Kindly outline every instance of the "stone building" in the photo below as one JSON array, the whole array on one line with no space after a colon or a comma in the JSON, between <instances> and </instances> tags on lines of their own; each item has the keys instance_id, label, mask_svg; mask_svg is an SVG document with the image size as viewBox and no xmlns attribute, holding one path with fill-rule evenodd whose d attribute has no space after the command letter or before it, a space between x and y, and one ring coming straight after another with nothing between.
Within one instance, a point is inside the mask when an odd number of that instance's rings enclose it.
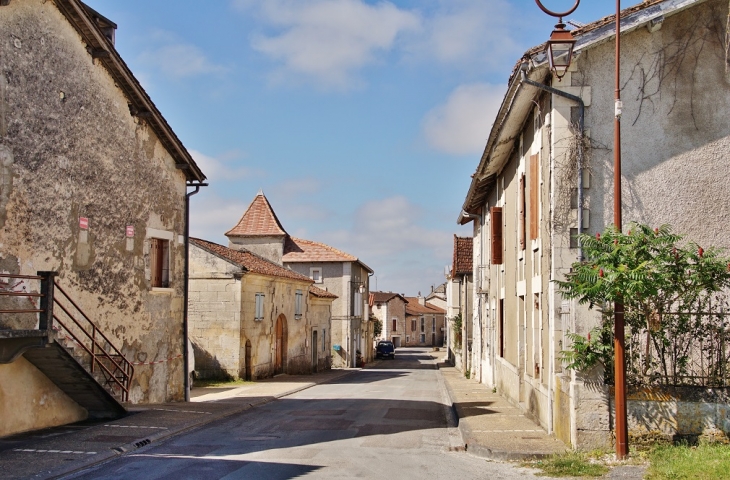
<instances>
[{"instance_id":1,"label":"stone building","mask_svg":"<svg viewBox=\"0 0 730 480\"><path fill-rule=\"evenodd\" d=\"M404 346L422 346L440 347L444 345L445 318L445 310L438 307L425 301L425 298L420 295L416 297L405 297L407 302L405 306L405 324L406 334Z\"/></svg>"},{"instance_id":2,"label":"stone building","mask_svg":"<svg viewBox=\"0 0 730 480\"><path fill-rule=\"evenodd\" d=\"M446 332L447 339L448 357L458 370L466 372L471 370L471 357L473 350L474 335L480 340L479 329L473 330L472 313L474 308L473 243L472 237L459 237L455 235L451 269L448 271L446 286L446 321L447 325ZM461 327L457 326L460 319Z\"/></svg>"},{"instance_id":3,"label":"stone building","mask_svg":"<svg viewBox=\"0 0 730 480\"><path fill-rule=\"evenodd\" d=\"M373 326L367 314L367 301L369 290L369 278L374 272L357 257L322 243L291 237L282 226L263 192L259 192L239 221L226 235L229 239L229 247L233 249L244 248L258 254L272 262L286 267L311 279L317 287L332 293L337 297L332 304L332 367L355 367L359 358L366 362L373 358Z\"/></svg>"},{"instance_id":4,"label":"stone building","mask_svg":"<svg viewBox=\"0 0 730 480\"><path fill-rule=\"evenodd\" d=\"M184 400L183 329L186 199L186 185L198 184L206 178L119 55L114 46L116 25L78 0L6 0L0 3L0 177L0 271L6 274L33 276L42 271L57 272L56 282L132 365L135 370L123 398L132 404ZM0 366L0 435L78 421L92 413L67 394L74 388L53 374L40 373L47 366L29 361L33 354L54 350L67 361L75 361L57 339L68 334L55 320L43 331L45 348L34 348ZM17 322L0 315L0 339L8 329L32 330L42 328L35 314ZM24 279L26 291L39 291L35 279ZM3 288L15 288L3 280Z\"/></svg>"},{"instance_id":5,"label":"stone building","mask_svg":"<svg viewBox=\"0 0 730 480\"><path fill-rule=\"evenodd\" d=\"M571 343L566 333L586 334L600 322L600 315L561 297L553 280L561 280L581 254L576 237L579 232L595 234L614 222L613 189L615 18L611 16L575 29L575 53L570 69L560 82L549 70L544 45L528 50L512 71L507 91L470 184L458 222L473 223L475 283L473 327L484 339L473 343L473 378L493 386L556 436L575 447L590 448L611 443L613 396L597 370L586 377L563 367L558 353ZM667 223L678 233L700 245L730 247L728 231L730 178L727 159L730 152L730 85L727 60L728 0L648 0L621 12L621 88L624 106L618 112L621 121L623 223L635 221L655 226ZM629 395L629 428L635 433L657 432L665 436L703 434L706 429L728 432L727 420L716 413L727 409L727 402L710 389L701 389L694 396L706 400L693 406L677 392Z\"/></svg>"},{"instance_id":6,"label":"stone building","mask_svg":"<svg viewBox=\"0 0 730 480\"><path fill-rule=\"evenodd\" d=\"M406 346L406 308L407 300L400 294L389 292L371 292L369 302L370 310L375 317L382 322L382 330L380 339L392 341L395 347Z\"/></svg>"},{"instance_id":7,"label":"stone building","mask_svg":"<svg viewBox=\"0 0 730 480\"><path fill-rule=\"evenodd\" d=\"M190 336L195 354L196 375L202 378L238 378L253 380L281 373L296 374L310 373L330 368L331 305L336 296L313 286L312 280L243 249L234 250L214 243L191 238L189 280L189 312Z\"/></svg>"}]
</instances>

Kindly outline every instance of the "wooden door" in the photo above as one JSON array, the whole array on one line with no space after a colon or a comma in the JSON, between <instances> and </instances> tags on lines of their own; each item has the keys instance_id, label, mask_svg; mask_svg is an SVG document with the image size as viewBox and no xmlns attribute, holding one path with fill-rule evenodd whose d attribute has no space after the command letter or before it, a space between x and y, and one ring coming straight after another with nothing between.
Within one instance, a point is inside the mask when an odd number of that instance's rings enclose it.
<instances>
[{"instance_id":1,"label":"wooden door","mask_svg":"<svg viewBox=\"0 0 730 480\"><path fill-rule=\"evenodd\" d=\"M251 341L247 339L245 347L245 381L252 381L252 367L251 363L252 351Z\"/></svg>"},{"instance_id":2,"label":"wooden door","mask_svg":"<svg viewBox=\"0 0 730 480\"><path fill-rule=\"evenodd\" d=\"M274 373L277 374L283 373L283 345L284 333L283 324L281 316L277 320L275 332L275 358Z\"/></svg>"}]
</instances>

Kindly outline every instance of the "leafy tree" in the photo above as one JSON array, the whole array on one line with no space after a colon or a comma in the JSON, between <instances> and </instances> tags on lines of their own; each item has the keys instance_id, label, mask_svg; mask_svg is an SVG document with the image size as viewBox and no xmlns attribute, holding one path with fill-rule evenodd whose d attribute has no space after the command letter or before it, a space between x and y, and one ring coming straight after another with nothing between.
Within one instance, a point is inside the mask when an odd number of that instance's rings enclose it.
<instances>
[{"instance_id":1,"label":"leafy tree","mask_svg":"<svg viewBox=\"0 0 730 480\"><path fill-rule=\"evenodd\" d=\"M657 351L673 355L670 362L675 371L668 372L669 363L665 362L665 374L682 374L676 369L686 367L687 343L680 340L688 335L701 335L707 327L706 322L690 314L707 308L714 294L730 286L730 258L723 256L723 251L715 248L704 249L693 242L683 243L683 237L673 233L667 224L655 229L633 222L626 235L612 226L596 236L584 235L580 237L587 260L575 263L564 281L557 281L561 294L565 297L601 310L604 314L601 328L595 329L586 338L571 332L572 349L563 352L563 359L569 363L568 368L584 370L600 362L610 370L613 354L612 334L613 326L612 304L620 302L624 303L626 326L634 332L646 332L647 344L651 340Z\"/></svg>"},{"instance_id":2,"label":"leafy tree","mask_svg":"<svg viewBox=\"0 0 730 480\"><path fill-rule=\"evenodd\" d=\"M457 349L461 347L462 339L462 316L460 312L452 319L453 325L452 325L454 336L454 345Z\"/></svg>"},{"instance_id":3,"label":"leafy tree","mask_svg":"<svg viewBox=\"0 0 730 480\"><path fill-rule=\"evenodd\" d=\"M374 323L373 326L373 332L374 338L379 338L382 332L383 324L381 320L374 317L373 318Z\"/></svg>"}]
</instances>

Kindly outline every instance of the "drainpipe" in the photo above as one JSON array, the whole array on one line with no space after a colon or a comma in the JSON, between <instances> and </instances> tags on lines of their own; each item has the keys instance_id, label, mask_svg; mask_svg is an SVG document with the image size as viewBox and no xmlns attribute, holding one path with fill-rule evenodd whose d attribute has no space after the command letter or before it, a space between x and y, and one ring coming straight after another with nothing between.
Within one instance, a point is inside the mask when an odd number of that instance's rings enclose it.
<instances>
[{"instance_id":1,"label":"drainpipe","mask_svg":"<svg viewBox=\"0 0 730 480\"><path fill-rule=\"evenodd\" d=\"M185 216L184 239L185 254L184 265L184 290L183 323L183 344L184 376L185 402L190 402L190 389L191 389L189 372L188 331L188 310L189 282L188 278L189 274L189 245L190 197L198 193L201 187L209 185L206 183L199 183L195 184L189 183L185 187L195 187L195 190L186 194L185 201Z\"/></svg>"},{"instance_id":2,"label":"drainpipe","mask_svg":"<svg viewBox=\"0 0 730 480\"><path fill-rule=\"evenodd\" d=\"M522 82L558 96L572 100L578 104L579 112L579 130L581 137L578 147L578 157L577 202L578 210L577 214L578 230L578 234L582 233L583 227L583 204L584 200L583 181L583 165L584 159L583 142L585 105L582 99L578 96L570 94L554 88L531 80L527 78L526 73L528 65L524 63L520 67L521 78ZM548 387L548 410L550 413L548 417L548 433L554 433L553 416L554 378L555 358L554 338L552 334L550 336L550 347ZM554 309L551 309L549 315L551 332L554 332L555 327ZM578 260L583 261L584 259L582 243L579 237L578 242L579 251Z\"/></svg>"}]
</instances>

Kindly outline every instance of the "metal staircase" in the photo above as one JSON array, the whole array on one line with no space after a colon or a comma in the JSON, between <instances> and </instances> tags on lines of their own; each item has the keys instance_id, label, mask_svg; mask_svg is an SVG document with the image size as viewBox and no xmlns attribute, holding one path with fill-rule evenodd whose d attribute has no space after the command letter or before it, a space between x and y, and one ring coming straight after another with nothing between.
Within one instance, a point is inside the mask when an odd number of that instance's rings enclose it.
<instances>
[{"instance_id":1,"label":"metal staircase","mask_svg":"<svg viewBox=\"0 0 730 480\"><path fill-rule=\"evenodd\" d=\"M0 274L0 299L9 299L12 307L22 307L18 300L24 297L31 300L30 305L34 308L1 308L0 315L18 319L23 315L37 315L37 329L12 329L5 325L0 330L0 363L10 363L22 355L52 381L71 398L87 410L91 419L117 418L127 413L122 403L128 401L129 391L134 370L132 365L121 352L71 298L55 281L56 272L38 272L38 276L27 276ZM41 285L36 294L27 284L38 281Z\"/></svg>"}]
</instances>

